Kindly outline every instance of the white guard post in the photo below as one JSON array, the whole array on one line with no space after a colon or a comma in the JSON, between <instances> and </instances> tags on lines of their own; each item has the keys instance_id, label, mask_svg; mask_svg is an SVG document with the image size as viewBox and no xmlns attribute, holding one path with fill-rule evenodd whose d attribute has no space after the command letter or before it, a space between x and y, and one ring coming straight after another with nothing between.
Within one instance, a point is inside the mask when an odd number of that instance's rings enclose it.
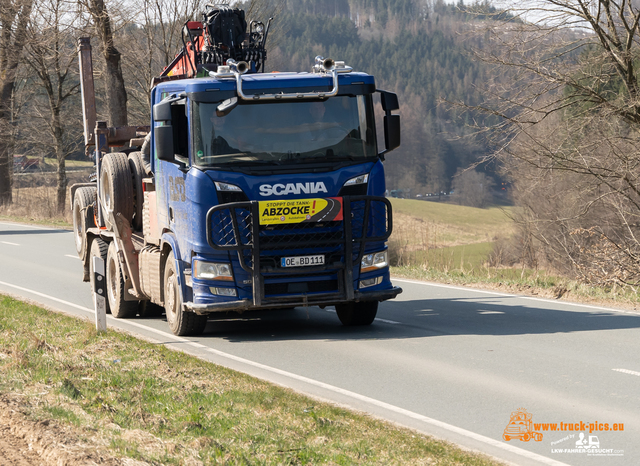
<instances>
[{"instance_id":1,"label":"white guard post","mask_svg":"<svg viewBox=\"0 0 640 466\"><path fill-rule=\"evenodd\" d=\"M105 263L101 257L93 257L94 280L93 281L94 285L93 294L94 300L96 328L97 332L106 332L107 328L106 317L106 308Z\"/></svg>"}]
</instances>

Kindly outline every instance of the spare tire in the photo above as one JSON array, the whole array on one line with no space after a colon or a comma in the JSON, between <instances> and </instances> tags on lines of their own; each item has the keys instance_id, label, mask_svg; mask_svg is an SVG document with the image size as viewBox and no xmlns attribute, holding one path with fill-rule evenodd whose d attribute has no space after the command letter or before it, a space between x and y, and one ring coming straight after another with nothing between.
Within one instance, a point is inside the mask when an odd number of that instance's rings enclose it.
<instances>
[{"instance_id":1,"label":"spare tire","mask_svg":"<svg viewBox=\"0 0 640 466\"><path fill-rule=\"evenodd\" d=\"M111 231L114 227L110 220L108 212L113 211L114 216L119 213L130 223L134 212L132 175L130 169L127 155L123 153L109 153L102 159L100 181L100 201L103 208L105 224Z\"/></svg>"},{"instance_id":2,"label":"spare tire","mask_svg":"<svg viewBox=\"0 0 640 466\"><path fill-rule=\"evenodd\" d=\"M134 196L134 213L132 223L133 229L136 231L141 231L143 227L143 209L144 197L142 180L145 176L145 172L142 152L134 152L129 154L128 159L130 170L132 175L132 179Z\"/></svg>"},{"instance_id":3,"label":"spare tire","mask_svg":"<svg viewBox=\"0 0 640 466\"><path fill-rule=\"evenodd\" d=\"M86 259L87 249L87 230L95 226L94 213L94 203L96 199L96 187L80 187L75 191L72 208L73 222L73 229L77 253L82 260Z\"/></svg>"}]
</instances>

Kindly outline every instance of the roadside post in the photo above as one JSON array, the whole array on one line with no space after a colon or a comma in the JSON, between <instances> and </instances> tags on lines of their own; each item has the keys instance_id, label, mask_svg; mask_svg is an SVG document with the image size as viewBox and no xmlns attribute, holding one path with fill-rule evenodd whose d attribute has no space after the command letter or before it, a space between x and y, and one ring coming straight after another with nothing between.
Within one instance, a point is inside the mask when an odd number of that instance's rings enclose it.
<instances>
[{"instance_id":1,"label":"roadside post","mask_svg":"<svg viewBox=\"0 0 640 466\"><path fill-rule=\"evenodd\" d=\"M93 292L95 312L96 329L99 333L106 332L107 328L106 317L106 306L105 295L106 291L105 282L105 261L100 257L93 257L94 281L93 279L94 287Z\"/></svg>"}]
</instances>

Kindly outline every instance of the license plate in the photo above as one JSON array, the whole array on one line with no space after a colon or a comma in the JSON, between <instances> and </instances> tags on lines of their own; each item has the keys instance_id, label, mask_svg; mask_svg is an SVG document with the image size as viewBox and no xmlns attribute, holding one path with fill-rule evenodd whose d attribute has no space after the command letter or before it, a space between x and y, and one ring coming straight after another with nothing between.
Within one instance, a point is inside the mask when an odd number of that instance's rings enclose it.
<instances>
[{"instance_id":1,"label":"license plate","mask_svg":"<svg viewBox=\"0 0 640 466\"><path fill-rule=\"evenodd\" d=\"M312 255L310 256L303 256L285 257L281 258L281 267L296 267L305 266L324 265L324 255Z\"/></svg>"}]
</instances>

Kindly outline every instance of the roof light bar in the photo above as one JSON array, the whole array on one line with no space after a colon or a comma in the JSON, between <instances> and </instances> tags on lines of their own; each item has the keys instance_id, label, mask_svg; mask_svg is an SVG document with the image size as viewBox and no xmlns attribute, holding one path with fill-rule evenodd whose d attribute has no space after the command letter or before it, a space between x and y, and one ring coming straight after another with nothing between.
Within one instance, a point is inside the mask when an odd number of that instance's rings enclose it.
<instances>
[{"instance_id":1,"label":"roof light bar","mask_svg":"<svg viewBox=\"0 0 640 466\"><path fill-rule=\"evenodd\" d=\"M228 62L233 61L228 59L227 64L232 66L218 66L217 71L209 73L211 77L218 79L236 79L237 92L240 99L249 101L270 100L282 100L323 99L335 96L338 92L338 74L347 73L352 72L352 67L346 66L343 61L336 61L317 56L316 63L313 68L314 73L319 74L330 75L332 79L332 91L323 92L288 93L270 94L245 94L243 90L242 81L242 74L238 69L238 64Z\"/></svg>"}]
</instances>

